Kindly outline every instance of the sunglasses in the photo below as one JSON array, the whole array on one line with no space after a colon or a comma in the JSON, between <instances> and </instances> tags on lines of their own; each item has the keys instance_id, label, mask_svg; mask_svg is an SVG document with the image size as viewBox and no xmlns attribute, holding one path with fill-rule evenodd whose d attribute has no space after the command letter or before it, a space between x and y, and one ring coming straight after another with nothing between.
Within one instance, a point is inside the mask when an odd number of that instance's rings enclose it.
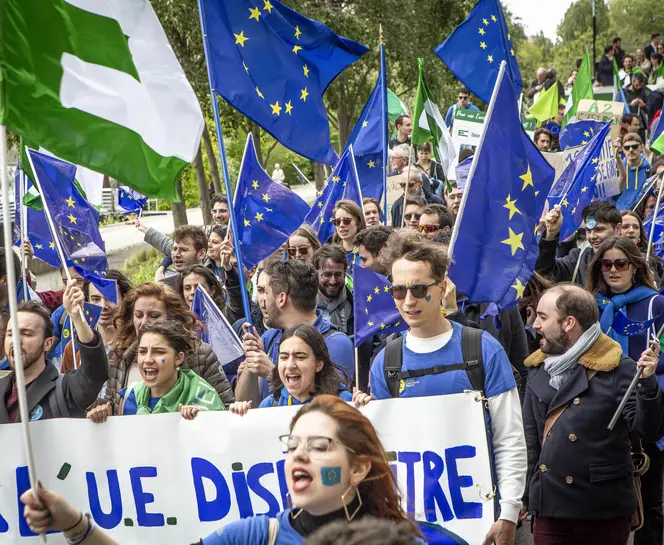
<instances>
[{"instance_id":1,"label":"sunglasses","mask_svg":"<svg viewBox=\"0 0 664 545\"><path fill-rule=\"evenodd\" d=\"M428 234L436 232L442 228L441 226L433 225L419 225L418 228L419 232L423 233Z\"/></svg>"},{"instance_id":2,"label":"sunglasses","mask_svg":"<svg viewBox=\"0 0 664 545\"><path fill-rule=\"evenodd\" d=\"M626 145L622 147L627 151L637 150L640 146L640 144L635 144L631 145Z\"/></svg>"},{"instance_id":3,"label":"sunglasses","mask_svg":"<svg viewBox=\"0 0 664 545\"><path fill-rule=\"evenodd\" d=\"M411 295L416 299L420 299L424 298L427 294L429 288L433 286L438 284L438 282L434 282L428 285L422 284L418 284L410 286L405 286L395 285L390 288L391 293L393 298L397 300L401 300L405 299L408 291L410 291Z\"/></svg>"},{"instance_id":4,"label":"sunglasses","mask_svg":"<svg viewBox=\"0 0 664 545\"><path fill-rule=\"evenodd\" d=\"M404 216L407 221L412 221L410 220L414 217L415 220L419 221L422 215L423 214L417 213L408 213Z\"/></svg>"},{"instance_id":5,"label":"sunglasses","mask_svg":"<svg viewBox=\"0 0 664 545\"><path fill-rule=\"evenodd\" d=\"M349 226L353 222L353 218L335 218L332 223L336 226L338 227L343 224L345 226Z\"/></svg>"},{"instance_id":6,"label":"sunglasses","mask_svg":"<svg viewBox=\"0 0 664 545\"><path fill-rule=\"evenodd\" d=\"M621 258L613 261L608 259L603 259L599 260L600 265L602 272L609 272L614 265L618 272L623 272L628 270L631 263L628 258Z\"/></svg>"},{"instance_id":7,"label":"sunglasses","mask_svg":"<svg viewBox=\"0 0 664 545\"><path fill-rule=\"evenodd\" d=\"M467 96L458 96L458 99L461 100L467 100L470 98Z\"/></svg>"},{"instance_id":8,"label":"sunglasses","mask_svg":"<svg viewBox=\"0 0 664 545\"><path fill-rule=\"evenodd\" d=\"M294 257L298 255L306 256L309 252L309 247L307 246L302 246L298 247L289 247L287 251L290 257Z\"/></svg>"}]
</instances>

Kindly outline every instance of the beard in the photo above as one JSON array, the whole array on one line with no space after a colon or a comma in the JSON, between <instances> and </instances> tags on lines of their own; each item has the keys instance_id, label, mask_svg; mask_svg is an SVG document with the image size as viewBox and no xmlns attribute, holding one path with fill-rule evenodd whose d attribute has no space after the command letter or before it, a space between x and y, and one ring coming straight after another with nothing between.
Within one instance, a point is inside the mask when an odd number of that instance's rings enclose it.
<instances>
[{"instance_id":1,"label":"beard","mask_svg":"<svg viewBox=\"0 0 664 545\"><path fill-rule=\"evenodd\" d=\"M38 361L44 352L45 341L35 351L31 352L26 352L22 347L22 357L23 369L26 370L31 367L34 363ZM7 355L11 368L15 370L14 347L12 346L11 350Z\"/></svg>"},{"instance_id":2,"label":"beard","mask_svg":"<svg viewBox=\"0 0 664 545\"><path fill-rule=\"evenodd\" d=\"M345 286L341 284L333 286L329 286L321 284L319 287L321 294L330 299L334 299L338 297Z\"/></svg>"},{"instance_id":3,"label":"beard","mask_svg":"<svg viewBox=\"0 0 664 545\"><path fill-rule=\"evenodd\" d=\"M269 308L266 303L266 308L268 317L264 319L265 325L269 328L279 328L279 319L282 313L281 309L276 306L278 305L271 305L272 308Z\"/></svg>"},{"instance_id":4,"label":"beard","mask_svg":"<svg viewBox=\"0 0 664 545\"><path fill-rule=\"evenodd\" d=\"M550 355L561 355L565 353L569 346L569 335L562 330L558 335L546 335L542 334L546 342L541 348L542 353Z\"/></svg>"}]
</instances>

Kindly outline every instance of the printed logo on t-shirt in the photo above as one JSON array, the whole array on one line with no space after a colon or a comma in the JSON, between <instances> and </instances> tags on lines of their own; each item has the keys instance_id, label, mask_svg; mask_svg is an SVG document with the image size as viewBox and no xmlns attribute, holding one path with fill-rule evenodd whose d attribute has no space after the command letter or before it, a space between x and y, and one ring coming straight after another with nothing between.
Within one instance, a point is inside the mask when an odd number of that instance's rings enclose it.
<instances>
[{"instance_id":1,"label":"printed logo on t-shirt","mask_svg":"<svg viewBox=\"0 0 664 545\"><path fill-rule=\"evenodd\" d=\"M32 421L37 421L41 419L43 415L43 409L40 405L36 405L29 415L29 420Z\"/></svg>"},{"instance_id":2,"label":"printed logo on t-shirt","mask_svg":"<svg viewBox=\"0 0 664 545\"><path fill-rule=\"evenodd\" d=\"M410 379L404 382L404 389L407 388L409 388L417 385L420 384L420 381L414 379Z\"/></svg>"}]
</instances>

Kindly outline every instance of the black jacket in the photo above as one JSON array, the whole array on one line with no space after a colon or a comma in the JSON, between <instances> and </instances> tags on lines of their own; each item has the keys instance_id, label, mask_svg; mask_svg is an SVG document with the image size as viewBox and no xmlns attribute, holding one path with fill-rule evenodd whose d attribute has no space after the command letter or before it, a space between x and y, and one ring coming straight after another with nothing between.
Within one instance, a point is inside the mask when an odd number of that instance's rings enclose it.
<instances>
[{"instance_id":1,"label":"black jacket","mask_svg":"<svg viewBox=\"0 0 664 545\"><path fill-rule=\"evenodd\" d=\"M404 199L402 194L394 203L391 210L391 218L392 226L396 228L401 227L402 218L403 214L403 205ZM436 195L425 190L424 193L424 197L428 204L438 204L445 205L442 199Z\"/></svg>"},{"instance_id":2,"label":"black jacket","mask_svg":"<svg viewBox=\"0 0 664 545\"><path fill-rule=\"evenodd\" d=\"M93 404L108 377L108 364L106 350L100 336L95 332L94 344L90 345L78 342L78 347L81 357L81 363L79 368L68 372L62 377L62 388L66 405L71 417L84 418L86 413L86 409ZM59 374L54 365L47 361L44 371L32 382L27 387L28 412L33 415L35 420L42 420L62 417L62 414L53 414L51 407L58 407L56 400L56 384ZM7 401L13 385L15 374L12 372L0 380L0 424L10 423L7 407ZM21 421L18 415L17 422ZM35 417L41 413L40 418Z\"/></svg>"},{"instance_id":3,"label":"black jacket","mask_svg":"<svg viewBox=\"0 0 664 545\"><path fill-rule=\"evenodd\" d=\"M604 86L612 86L614 82L613 81L614 76L613 69L613 62L605 54L601 59L598 64L598 71L597 78L600 83Z\"/></svg>"},{"instance_id":4,"label":"black jacket","mask_svg":"<svg viewBox=\"0 0 664 545\"><path fill-rule=\"evenodd\" d=\"M613 431L607 429L610 420L637 370L634 361L621 355L620 345L602 334L590 349L579 358L579 363L568 380L557 391L549 385L550 376L542 364L544 356L539 350L525 361L532 368L529 374L523 410L525 434L528 448L529 490L526 495L528 509L543 517L590 520L626 517L636 509L636 500L633 482L629 433L633 432L649 441L657 441L664 433L664 394L659 388L654 376L641 380ZM555 424L542 447L543 432L547 416L557 408L570 403ZM589 382L586 369L594 369L597 373Z\"/></svg>"},{"instance_id":5,"label":"black jacket","mask_svg":"<svg viewBox=\"0 0 664 545\"><path fill-rule=\"evenodd\" d=\"M574 247L564 258L556 258L556 253L559 241L559 238L549 241L542 238L539 243L539 255L535 267L535 271L549 278L555 283L567 281L572 281L579 257L580 255L580 261L575 279L576 283L584 287L588 276L588 268L594 256L594 252L592 248L588 247L583 250Z\"/></svg>"}]
</instances>

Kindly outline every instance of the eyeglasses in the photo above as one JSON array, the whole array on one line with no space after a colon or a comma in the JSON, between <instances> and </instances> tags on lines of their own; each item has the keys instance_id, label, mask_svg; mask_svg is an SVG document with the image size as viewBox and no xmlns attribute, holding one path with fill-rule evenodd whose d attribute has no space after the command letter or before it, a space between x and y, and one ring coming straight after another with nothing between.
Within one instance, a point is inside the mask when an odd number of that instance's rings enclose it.
<instances>
[{"instance_id":1,"label":"eyeglasses","mask_svg":"<svg viewBox=\"0 0 664 545\"><path fill-rule=\"evenodd\" d=\"M320 275L321 279L327 280L331 280L333 278L340 281L344 278L345 274L344 272L336 271L337 272L326 271L325 272L321 272Z\"/></svg>"},{"instance_id":2,"label":"eyeglasses","mask_svg":"<svg viewBox=\"0 0 664 545\"><path fill-rule=\"evenodd\" d=\"M614 265L618 272L623 272L629 269L631 263L628 258L620 258L613 261L607 259L603 259L599 260L600 265L602 272L609 272Z\"/></svg>"},{"instance_id":3,"label":"eyeglasses","mask_svg":"<svg viewBox=\"0 0 664 545\"><path fill-rule=\"evenodd\" d=\"M623 147L626 151L637 150L640 146L640 144L634 144L632 145L624 145Z\"/></svg>"},{"instance_id":4,"label":"eyeglasses","mask_svg":"<svg viewBox=\"0 0 664 545\"><path fill-rule=\"evenodd\" d=\"M423 284L419 284L408 286L395 285L390 288L391 293L393 298L397 300L401 300L405 299L408 291L410 291L411 295L416 299L420 299L424 298L427 294L429 288L433 286L438 284L438 282L434 282L428 285Z\"/></svg>"},{"instance_id":5,"label":"eyeglasses","mask_svg":"<svg viewBox=\"0 0 664 545\"><path fill-rule=\"evenodd\" d=\"M468 100L469 98L470 97L463 95L465 96L458 96L458 99L461 100Z\"/></svg>"},{"instance_id":6,"label":"eyeglasses","mask_svg":"<svg viewBox=\"0 0 664 545\"><path fill-rule=\"evenodd\" d=\"M338 444L345 448L350 452L355 453L355 451L345 445L339 440L323 436L316 436L302 437L294 435L283 435L278 438L282 446L282 453L287 454L295 452L301 443L305 443L305 447L307 452L310 456L314 457L326 454L334 443Z\"/></svg>"},{"instance_id":7,"label":"eyeglasses","mask_svg":"<svg viewBox=\"0 0 664 545\"><path fill-rule=\"evenodd\" d=\"M419 221L422 215L423 214L417 213L406 213L404 216L407 221L412 221L410 220L414 217L415 220Z\"/></svg>"},{"instance_id":8,"label":"eyeglasses","mask_svg":"<svg viewBox=\"0 0 664 545\"><path fill-rule=\"evenodd\" d=\"M422 233L428 234L433 233L441 229L442 227L443 226L431 225L418 225L418 230Z\"/></svg>"},{"instance_id":9,"label":"eyeglasses","mask_svg":"<svg viewBox=\"0 0 664 545\"><path fill-rule=\"evenodd\" d=\"M299 247L289 247L288 250L288 254L290 257L294 257L299 254L299 255L304 256L308 255L309 251L309 247L307 246L301 246Z\"/></svg>"},{"instance_id":10,"label":"eyeglasses","mask_svg":"<svg viewBox=\"0 0 664 545\"><path fill-rule=\"evenodd\" d=\"M337 227L343 224L345 226L349 226L353 222L353 218L335 218L332 223Z\"/></svg>"}]
</instances>

